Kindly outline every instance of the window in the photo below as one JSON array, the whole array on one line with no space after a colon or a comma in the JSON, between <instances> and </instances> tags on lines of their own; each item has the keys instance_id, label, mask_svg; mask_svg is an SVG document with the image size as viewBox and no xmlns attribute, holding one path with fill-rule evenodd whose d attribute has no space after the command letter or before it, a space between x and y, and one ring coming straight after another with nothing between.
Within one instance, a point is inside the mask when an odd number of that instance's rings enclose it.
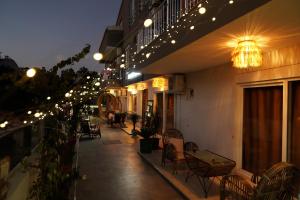
<instances>
[{"instance_id":1,"label":"window","mask_svg":"<svg viewBox=\"0 0 300 200\"><path fill-rule=\"evenodd\" d=\"M300 81L295 81L290 83L290 93L289 106L290 110L289 115L290 122L289 131L289 137L288 142L289 140L288 147L289 147L288 152L288 157L290 162L294 164L299 168L300 168L300 150L299 146L300 142Z\"/></svg>"},{"instance_id":2,"label":"window","mask_svg":"<svg viewBox=\"0 0 300 200\"><path fill-rule=\"evenodd\" d=\"M271 87L250 88L244 89L244 107L243 130L243 169L255 174L259 175L276 163L281 162L282 158L282 139L283 93L283 86L273 86Z\"/></svg>"}]
</instances>

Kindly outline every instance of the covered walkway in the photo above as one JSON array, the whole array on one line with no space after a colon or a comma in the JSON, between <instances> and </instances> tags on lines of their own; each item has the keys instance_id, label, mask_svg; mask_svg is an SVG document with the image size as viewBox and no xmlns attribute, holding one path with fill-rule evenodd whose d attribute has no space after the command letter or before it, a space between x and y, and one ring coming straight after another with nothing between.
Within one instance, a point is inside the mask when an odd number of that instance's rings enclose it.
<instances>
[{"instance_id":1,"label":"covered walkway","mask_svg":"<svg viewBox=\"0 0 300 200\"><path fill-rule=\"evenodd\" d=\"M148 200L160 200L169 199L176 200L183 199L163 178L146 163L141 158L137 153L137 147L138 141L119 129L113 129L102 127L102 139L89 140L80 142L79 157L79 169L81 175L87 175L86 180L79 180L77 186L77 200L100 200L98 199L107 200L141 200L139 199Z\"/></svg>"}]
</instances>

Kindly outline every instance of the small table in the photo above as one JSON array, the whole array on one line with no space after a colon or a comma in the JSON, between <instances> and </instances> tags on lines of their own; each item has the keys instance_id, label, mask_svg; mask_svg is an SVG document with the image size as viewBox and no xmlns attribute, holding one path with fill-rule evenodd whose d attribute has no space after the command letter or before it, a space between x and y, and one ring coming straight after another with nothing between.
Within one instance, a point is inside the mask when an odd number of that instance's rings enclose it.
<instances>
[{"instance_id":1,"label":"small table","mask_svg":"<svg viewBox=\"0 0 300 200\"><path fill-rule=\"evenodd\" d=\"M198 160L199 167L196 175L197 175L198 178L203 190L205 194L205 198L207 198L208 194L208 193L213 182L213 180L209 183L210 177L215 178L215 177L228 175L236 165L236 162L217 154L207 150L199 150L197 151L187 151L185 152L186 154L195 158Z\"/></svg>"}]
</instances>

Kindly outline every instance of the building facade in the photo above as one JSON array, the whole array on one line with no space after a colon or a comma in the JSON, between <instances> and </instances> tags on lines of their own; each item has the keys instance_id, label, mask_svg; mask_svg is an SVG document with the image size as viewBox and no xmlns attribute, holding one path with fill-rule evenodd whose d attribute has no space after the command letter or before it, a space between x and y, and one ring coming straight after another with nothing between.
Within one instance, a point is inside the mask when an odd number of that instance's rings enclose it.
<instances>
[{"instance_id":1,"label":"building facade","mask_svg":"<svg viewBox=\"0 0 300 200\"><path fill-rule=\"evenodd\" d=\"M245 0L224 1L180 0L150 1L123 0L116 25L119 29L121 35L116 43L111 47L112 40L107 40L108 36L104 36L99 51L104 54L104 61L108 69L118 71L125 80L122 84L128 86L127 105L127 110L143 116L147 110L148 101L153 100L154 112L159 112L162 119L162 132L169 128L176 128L182 132L186 141L195 141L201 149L208 149L236 161L238 170L246 174L260 173L275 163L282 161L288 161L300 167L300 149L296 146L300 141L300 88L300 56L300 13L300 4L295 0L282 1L278 0L267 1Z\"/></svg>"}]
</instances>

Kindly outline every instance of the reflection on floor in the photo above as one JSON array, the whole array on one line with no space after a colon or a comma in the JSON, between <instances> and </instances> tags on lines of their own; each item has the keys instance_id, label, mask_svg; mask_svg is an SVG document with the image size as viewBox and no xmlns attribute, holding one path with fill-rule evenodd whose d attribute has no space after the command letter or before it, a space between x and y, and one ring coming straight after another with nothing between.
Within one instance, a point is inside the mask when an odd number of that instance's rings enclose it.
<instances>
[{"instance_id":1,"label":"reflection on floor","mask_svg":"<svg viewBox=\"0 0 300 200\"><path fill-rule=\"evenodd\" d=\"M77 200L124 200L163 200L167 199L178 200L184 198L175 190L151 167L145 162L142 159L137 153L138 138L133 138L119 129L102 127L102 138L97 138L93 140L88 140L80 142L79 155L79 170L81 175L86 175L86 180L79 180L77 186Z\"/></svg>"},{"instance_id":2,"label":"reflection on floor","mask_svg":"<svg viewBox=\"0 0 300 200\"><path fill-rule=\"evenodd\" d=\"M185 182L186 175L187 169L184 162L179 167L177 174L174 174L173 171L171 164L167 164L166 167L162 167L161 164L161 150L157 150L155 151L154 151L150 154L140 154L141 158L142 157L166 179L176 188L180 191L189 199L205 199L204 196L201 186L199 182L195 176L189 178L188 182ZM208 196L207 200L218 200L220 199L219 194L219 178L215 178L210 190Z\"/></svg>"}]
</instances>

